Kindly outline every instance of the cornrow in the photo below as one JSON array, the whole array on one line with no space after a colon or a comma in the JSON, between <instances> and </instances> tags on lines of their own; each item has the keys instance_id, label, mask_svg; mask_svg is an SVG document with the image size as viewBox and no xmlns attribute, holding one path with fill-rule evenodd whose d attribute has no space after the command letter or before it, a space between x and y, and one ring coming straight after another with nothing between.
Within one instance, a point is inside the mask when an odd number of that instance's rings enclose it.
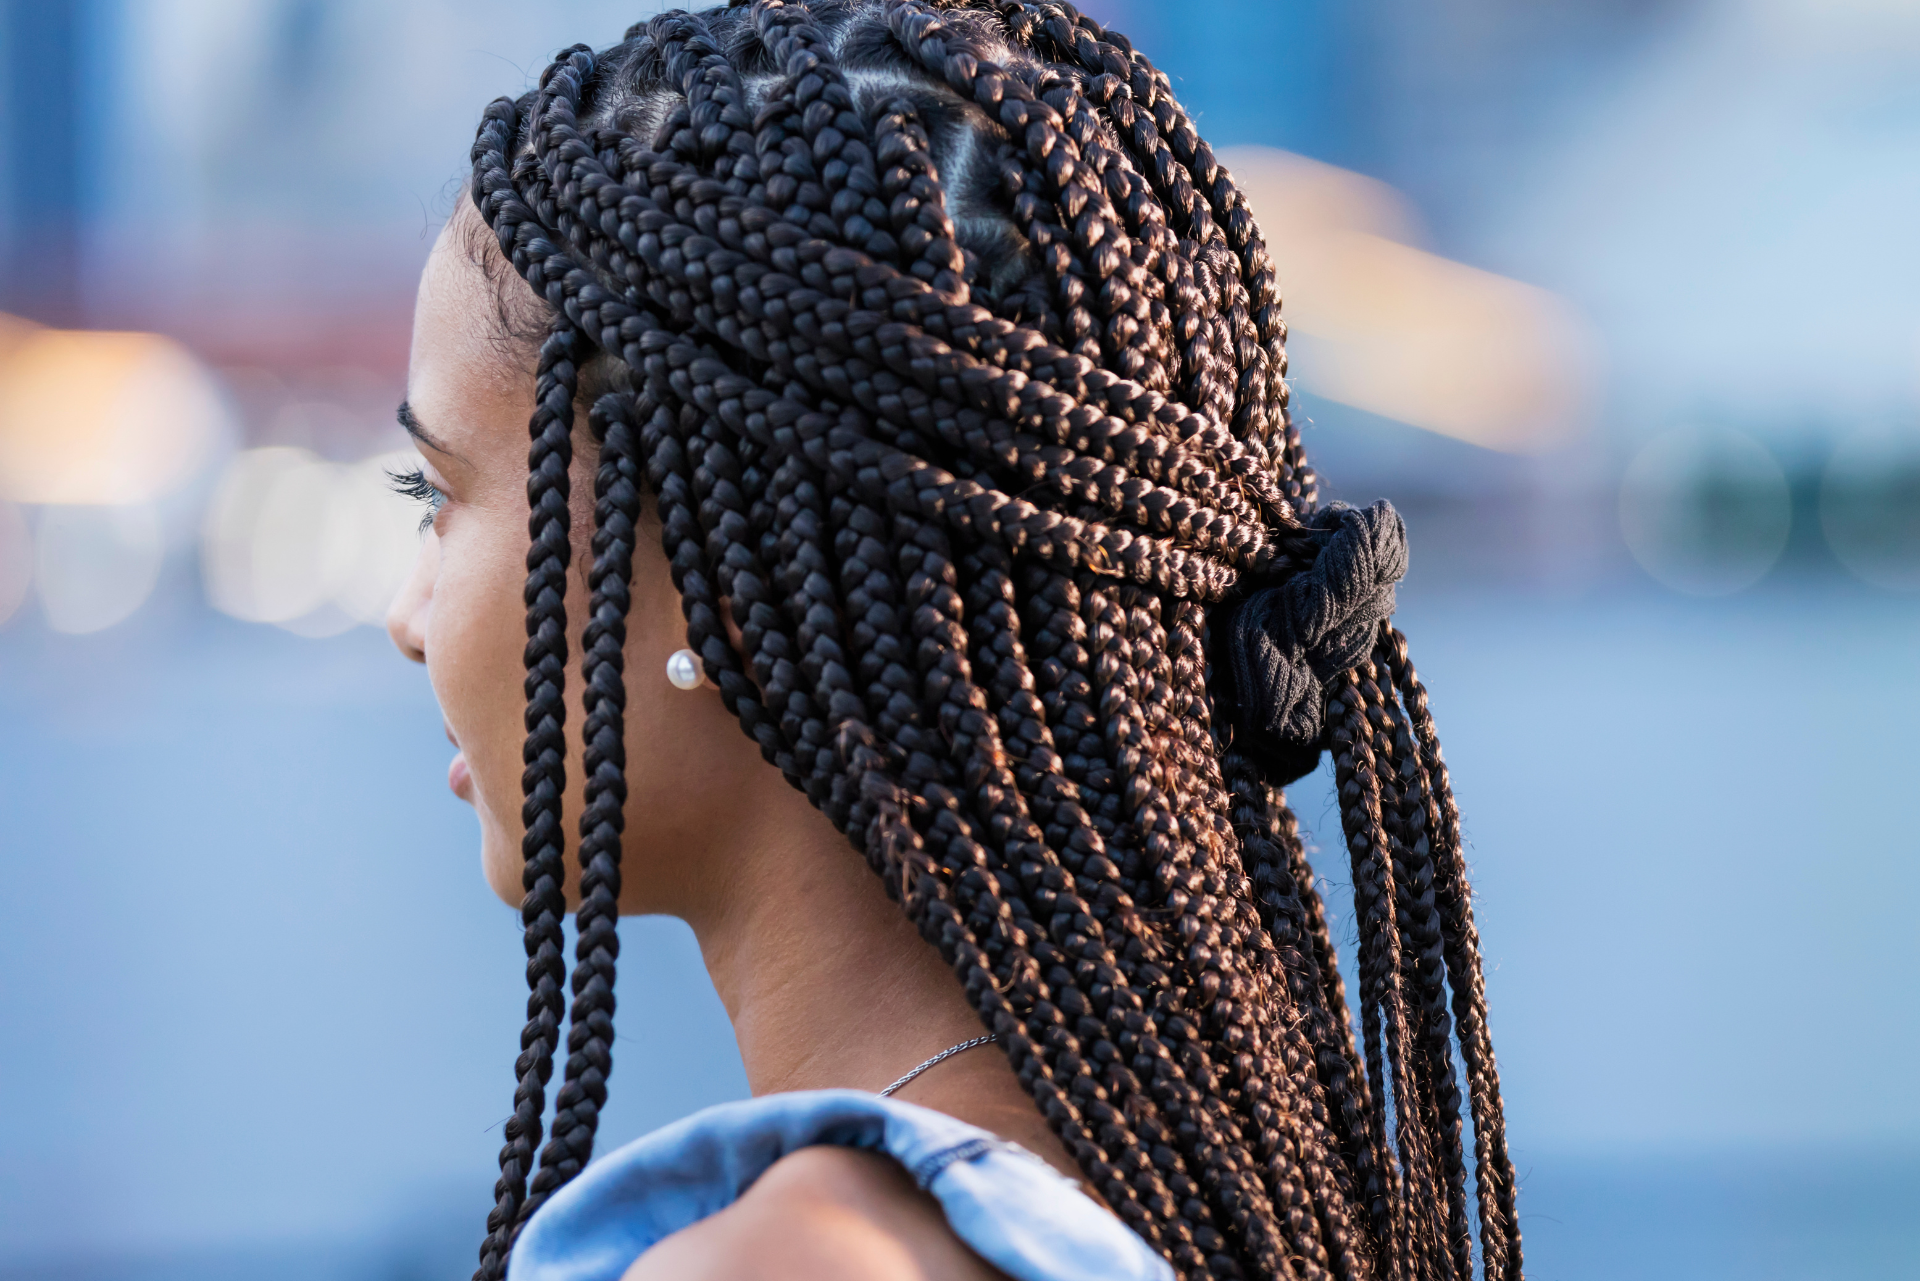
<instances>
[{"instance_id":1,"label":"cornrow","mask_svg":"<svg viewBox=\"0 0 1920 1281\"><path fill-rule=\"evenodd\" d=\"M525 921L531 998L480 1280L500 1279L519 1226L589 1159L610 1066L624 773L622 652L639 503L651 496L693 651L760 752L845 835L953 972L1036 1106L1109 1206L1185 1278L1470 1281L1476 1242L1487 1281L1521 1277L1514 1195L1456 809L1424 690L1387 615L1405 556L1391 509L1322 508L1288 408L1284 323L1273 269L1246 202L1148 60L1068 4L1003 0L761 0L716 11L657 15L608 51L563 50L527 96L490 105L474 142L472 196L501 251L549 309L530 429ZM538 1145L560 1022L567 471L576 398L598 446L590 613L582 642L586 798L568 1055L549 1142ZM1357 1029L1315 877L1283 790L1332 751L1361 944ZM1472 1124L1475 1213L1468 1213L1465 1125Z\"/></svg>"}]
</instances>

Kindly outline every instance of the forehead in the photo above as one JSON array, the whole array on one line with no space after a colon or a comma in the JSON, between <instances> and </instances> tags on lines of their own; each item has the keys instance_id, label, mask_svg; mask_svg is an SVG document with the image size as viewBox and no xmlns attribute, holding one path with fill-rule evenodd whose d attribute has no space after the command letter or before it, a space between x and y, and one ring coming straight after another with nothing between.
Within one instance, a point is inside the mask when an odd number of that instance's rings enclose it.
<instances>
[{"instance_id":1,"label":"forehead","mask_svg":"<svg viewBox=\"0 0 1920 1281\"><path fill-rule=\"evenodd\" d=\"M422 273L418 289L408 381L408 400L437 433L443 429L433 418L472 421L477 410L497 410L500 400L531 400L537 345L518 335L509 320L513 303L534 314L541 304L492 244L491 234L465 201L438 237ZM488 253L500 271L488 271ZM516 288L520 296L504 292Z\"/></svg>"}]
</instances>

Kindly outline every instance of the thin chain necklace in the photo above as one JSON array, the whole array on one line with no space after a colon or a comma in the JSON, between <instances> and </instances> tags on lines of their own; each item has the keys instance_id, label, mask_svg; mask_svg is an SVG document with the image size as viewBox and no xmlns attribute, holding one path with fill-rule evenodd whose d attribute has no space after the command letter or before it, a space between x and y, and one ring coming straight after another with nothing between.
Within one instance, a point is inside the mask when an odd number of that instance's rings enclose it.
<instances>
[{"instance_id":1,"label":"thin chain necklace","mask_svg":"<svg viewBox=\"0 0 1920 1281\"><path fill-rule=\"evenodd\" d=\"M879 1092L881 1097L890 1096L928 1070L947 1059L964 1051L996 1041L996 1034L988 1034L961 1042L933 1056L920 1064Z\"/></svg>"}]
</instances>

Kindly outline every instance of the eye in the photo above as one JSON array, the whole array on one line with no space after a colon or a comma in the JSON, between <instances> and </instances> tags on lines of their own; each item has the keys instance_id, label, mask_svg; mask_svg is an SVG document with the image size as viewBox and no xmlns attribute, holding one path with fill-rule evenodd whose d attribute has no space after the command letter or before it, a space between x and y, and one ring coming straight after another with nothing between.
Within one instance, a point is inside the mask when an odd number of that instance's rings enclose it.
<instances>
[{"instance_id":1,"label":"eye","mask_svg":"<svg viewBox=\"0 0 1920 1281\"><path fill-rule=\"evenodd\" d=\"M438 512L445 501L445 497L426 477L423 471L417 467L388 473L390 487L396 494L419 501L426 509L418 529L422 534L431 527Z\"/></svg>"}]
</instances>

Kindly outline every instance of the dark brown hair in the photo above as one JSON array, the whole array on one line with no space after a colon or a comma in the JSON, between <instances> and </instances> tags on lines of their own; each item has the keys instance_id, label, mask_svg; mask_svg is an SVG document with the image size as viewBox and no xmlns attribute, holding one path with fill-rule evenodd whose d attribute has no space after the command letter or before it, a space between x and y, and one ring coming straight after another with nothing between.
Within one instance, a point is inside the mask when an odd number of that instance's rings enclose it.
<instances>
[{"instance_id":1,"label":"dark brown hair","mask_svg":"<svg viewBox=\"0 0 1920 1281\"><path fill-rule=\"evenodd\" d=\"M610 1069L623 781L622 652L635 522L644 491L657 505L692 647L764 757L842 830L942 957L1093 1188L1184 1277L1467 1279L1476 1231L1487 1279L1520 1277L1514 1194L1456 812L1423 689L1387 616L1406 555L1392 509L1320 507L1289 410L1275 274L1245 202L1150 62L1066 3L760 0L748 8L659 15L609 51L565 50L526 98L493 103L475 141L472 195L505 256L549 306L531 422L525 869L529 1016L480 1277L499 1278L519 1225L588 1160ZM534 1161L562 1014L564 586L573 410L590 360L604 393L586 395L598 456L591 612L584 636L586 804L568 1057L550 1139ZM1354 885L1360 978L1358 1039L1313 873L1281 792L1331 749ZM724 600L744 635L737 653L720 624ZM1471 1210L1462 1112L1474 1131Z\"/></svg>"}]
</instances>

